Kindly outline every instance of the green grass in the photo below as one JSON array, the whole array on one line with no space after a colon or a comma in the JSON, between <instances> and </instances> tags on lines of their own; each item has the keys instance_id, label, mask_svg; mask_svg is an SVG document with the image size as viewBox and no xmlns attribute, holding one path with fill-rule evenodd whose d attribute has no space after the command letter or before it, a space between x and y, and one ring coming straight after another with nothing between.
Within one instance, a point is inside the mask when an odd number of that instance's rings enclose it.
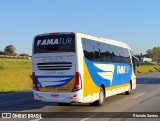
<instances>
[{"instance_id":1,"label":"green grass","mask_svg":"<svg viewBox=\"0 0 160 121\"><path fill-rule=\"evenodd\" d=\"M155 62L149 62L151 63L147 62L144 62L146 63L141 63L139 67L137 67L137 73L143 73L152 72L156 72L157 70L155 68L159 69L160 67L160 65Z\"/></svg>"},{"instance_id":2,"label":"green grass","mask_svg":"<svg viewBox=\"0 0 160 121\"><path fill-rule=\"evenodd\" d=\"M140 63L141 66L152 66L156 64L153 62L143 62L145 63Z\"/></svg>"},{"instance_id":3,"label":"green grass","mask_svg":"<svg viewBox=\"0 0 160 121\"><path fill-rule=\"evenodd\" d=\"M18 91L31 90L32 88L32 81L30 77L32 72L31 65L31 60L21 59L14 59L0 58L0 92L14 92Z\"/></svg>"},{"instance_id":4,"label":"green grass","mask_svg":"<svg viewBox=\"0 0 160 121\"><path fill-rule=\"evenodd\" d=\"M32 64L31 60L21 59L8 59L0 58L0 91L1 93L10 92L15 92L20 91L31 90L32 88L32 81L30 77L32 72ZM156 62L151 62L153 63L141 63L139 67L137 67L137 72L140 73L153 72L158 71L153 67L160 68L160 64L159 66Z\"/></svg>"}]
</instances>

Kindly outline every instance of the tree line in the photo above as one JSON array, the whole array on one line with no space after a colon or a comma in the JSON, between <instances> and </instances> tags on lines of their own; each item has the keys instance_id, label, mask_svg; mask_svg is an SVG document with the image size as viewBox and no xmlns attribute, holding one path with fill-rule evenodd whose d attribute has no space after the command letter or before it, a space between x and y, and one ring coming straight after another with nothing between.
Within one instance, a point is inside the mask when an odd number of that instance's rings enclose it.
<instances>
[{"instance_id":1,"label":"tree line","mask_svg":"<svg viewBox=\"0 0 160 121\"><path fill-rule=\"evenodd\" d=\"M134 55L140 59L143 57L152 58L152 61L155 61L160 60L160 47L155 47L151 49L149 49L145 52L147 53L143 55L142 53L136 55Z\"/></svg>"},{"instance_id":2,"label":"tree line","mask_svg":"<svg viewBox=\"0 0 160 121\"><path fill-rule=\"evenodd\" d=\"M134 55L140 59L143 57L153 58L151 59L154 61L160 60L160 47L154 47L153 49L149 49L145 52L147 53L143 55L142 53ZM0 55L4 55L15 56L17 55L16 51L16 47L15 49L14 45L9 45L5 47L4 51L0 51ZM29 55L25 53L21 53L21 54L18 55L21 56L27 56L28 58Z\"/></svg>"},{"instance_id":3,"label":"tree line","mask_svg":"<svg viewBox=\"0 0 160 121\"><path fill-rule=\"evenodd\" d=\"M15 45L9 45L5 47L4 51L0 51L0 55L4 55L13 56L17 56L16 49L14 46ZM29 55L25 53L21 53L21 54L18 55L21 56L27 56L28 58Z\"/></svg>"}]
</instances>

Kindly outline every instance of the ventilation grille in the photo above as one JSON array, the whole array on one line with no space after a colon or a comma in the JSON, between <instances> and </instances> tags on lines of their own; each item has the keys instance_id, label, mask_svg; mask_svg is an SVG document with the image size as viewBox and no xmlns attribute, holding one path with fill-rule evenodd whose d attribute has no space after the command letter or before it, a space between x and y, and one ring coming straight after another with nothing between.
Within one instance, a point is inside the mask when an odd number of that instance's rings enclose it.
<instances>
[{"instance_id":1,"label":"ventilation grille","mask_svg":"<svg viewBox=\"0 0 160 121\"><path fill-rule=\"evenodd\" d=\"M39 70L67 70L71 69L72 65L72 63L70 62L49 62L47 63L38 63L37 66Z\"/></svg>"}]
</instances>

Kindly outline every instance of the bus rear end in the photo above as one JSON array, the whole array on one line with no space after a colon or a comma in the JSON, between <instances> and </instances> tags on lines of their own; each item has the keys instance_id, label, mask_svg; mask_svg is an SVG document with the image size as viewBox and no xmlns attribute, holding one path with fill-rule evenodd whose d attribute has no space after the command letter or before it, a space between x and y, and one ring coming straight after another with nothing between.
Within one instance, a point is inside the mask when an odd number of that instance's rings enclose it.
<instances>
[{"instance_id":1,"label":"bus rear end","mask_svg":"<svg viewBox=\"0 0 160 121\"><path fill-rule=\"evenodd\" d=\"M34 99L37 100L45 101L50 102L61 102L68 103L77 102L81 102L83 101L82 90L82 82L80 73L76 70L77 66L76 61L77 63L76 46L75 47L76 39L76 34L74 33L52 33L48 34L38 35L34 38L33 45L32 66L33 77L33 81Z\"/></svg>"}]
</instances>

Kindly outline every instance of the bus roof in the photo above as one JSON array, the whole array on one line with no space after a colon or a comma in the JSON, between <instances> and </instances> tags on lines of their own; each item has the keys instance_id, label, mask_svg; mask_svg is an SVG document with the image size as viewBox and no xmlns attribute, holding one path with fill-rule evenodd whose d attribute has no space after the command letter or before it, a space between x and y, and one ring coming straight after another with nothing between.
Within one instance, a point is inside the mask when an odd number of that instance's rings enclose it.
<instances>
[{"instance_id":1,"label":"bus roof","mask_svg":"<svg viewBox=\"0 0 160 121\"><path fill-rule=\"evenodd\" d=\"M85 34L76 32L51 32L53 33L48 33L36 35L38 36L35 37L40 36L44 36L54 34L52 35L56 34L54 35L63 34L75 34L73 35L78 34L85 37L89 39L95 39L99 41L113 45L118 46L125 48L127 48L131 50L131 48L125 43L115 40L105 38L97 37Z\"/></svg>"},{"instance_id":2,"label":"bus roof","mask_svg":"<svg viewBox=\"0 0 160 121\"><path fill-rule=\"evenodd\" d=\"M124 47L130 49L131 49L127 44L119 41L109 39L103 38L99 38L102 39L104 41L109 42L107 43L111 43L115 45Z\"/></svg>"},{"instance_id":3,"label":"bus roof","mask_svg":"<svg viewBox=\"0 0 160 121\"><path fill-rule=\"evenodd\" d=\"M125 48L127 48L131 50L131 48L125 43L115 40L105 38L92 36L90 35L79 33L76 34L80 34L85 37L89 39L95 39L101 42L107 43L112 45L119 46Z\"/></svg>"}]
</instances>

